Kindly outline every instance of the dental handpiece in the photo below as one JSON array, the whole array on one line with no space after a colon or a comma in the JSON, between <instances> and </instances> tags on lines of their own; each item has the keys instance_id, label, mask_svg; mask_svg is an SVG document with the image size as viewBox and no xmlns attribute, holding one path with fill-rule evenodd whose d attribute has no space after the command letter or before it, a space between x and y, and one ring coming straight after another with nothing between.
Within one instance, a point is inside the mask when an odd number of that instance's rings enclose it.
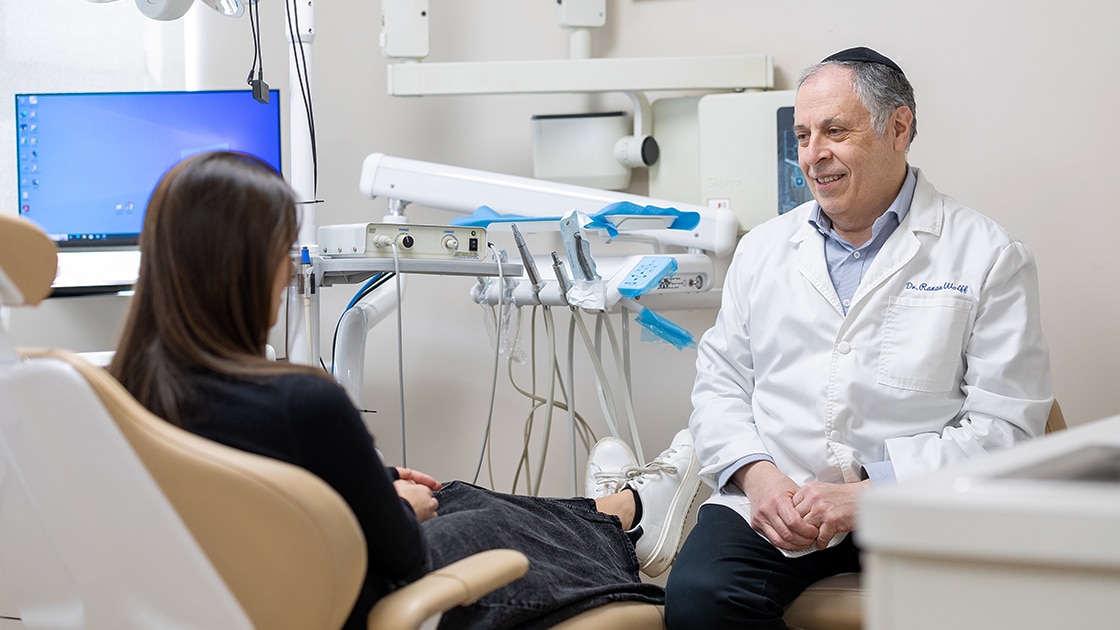
<instances>
[{"instance_id":1,"label":"dental handpiece","mask_svg":"<svg viewBox=\"0 0 1120 630\"><path fill-rule=\"evenodd\" d=\"M516 224L511 224L511 227L516 245L535 295L539 294L544 285L537 268L533 257L529 251L527 246Z\"/></svg>"},{"instance_id":2,"label":"dental handpiece","mask_svg":"<svg viewBox=\"0 0 1120 630\"><path fill-rule=\"evenodd\" d=\"M551 254L553 261L553 267L560 289L560 294L565 303L568 303L567 294L571 287L571 283L563 267L563 265L555 250Z\"/></svg>"}]
</instances>

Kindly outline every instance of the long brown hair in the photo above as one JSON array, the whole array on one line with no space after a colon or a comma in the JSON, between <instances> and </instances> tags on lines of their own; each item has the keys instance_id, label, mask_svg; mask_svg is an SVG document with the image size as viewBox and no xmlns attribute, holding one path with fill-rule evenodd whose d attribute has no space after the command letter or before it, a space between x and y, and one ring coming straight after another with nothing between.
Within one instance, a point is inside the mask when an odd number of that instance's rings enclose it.
<instances>
[{"instance_id":1,"label":"long brown hair","mask_svg":"<svg viewBox=\"0 0 1120 630\"><path fill-rule=\"evenodd\" d=\"M184 423L180 411L191 395L191 376L206 372L239 378L305 371L322 374L321 370L270 361L264 355L272 315L274 282L280 262L289 255L299 230L294 192L271 166L252 156L233 152L211 152L190 157L170 169L159 181L149 203L139 241L141 253L140 273L122 337L109 370L148 410L178 425Z\"/></svg>"}]
</instances>

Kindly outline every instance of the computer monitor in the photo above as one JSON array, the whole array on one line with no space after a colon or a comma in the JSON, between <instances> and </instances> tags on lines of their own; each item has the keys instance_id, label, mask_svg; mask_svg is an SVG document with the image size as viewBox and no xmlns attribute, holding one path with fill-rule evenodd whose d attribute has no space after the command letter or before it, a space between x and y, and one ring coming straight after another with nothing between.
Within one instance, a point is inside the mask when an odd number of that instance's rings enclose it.
<instances>
[{"instance_id":1,"label":"computer monitor","mask_svg":"<svg viewBox=\"0 0 1120 630\"><path fill-rule=\"evenodd\" d=\"M234 150L252 154L281 169L281 130L278 91L272 90L267 105L254 99L250 90L207 91L15 94L19 214L40 226L60 247L60 270L55 293L68 289L113 289L133 283L138 262L136 246L149 196L162 173L189 155L212 150ZM100 257L84 256L73 267L82 277L68 278L64 253L106 253ZM119 259L112 269L98 269L100 260Z\"/></svg>"},{"instance_id":2,"label":"computer monitor","mask_svg":"<svg viewBox=\"0 0 1120 630\"><path fill-rule=\"evenodd\" d=\"M778 180L778 214L783 214L812 199L812 194L807 184L806 178L800 167L798 157L798 141L793 130L794 109L791 105L776 109L777 118Z\"/></svg>"}]
</instances>

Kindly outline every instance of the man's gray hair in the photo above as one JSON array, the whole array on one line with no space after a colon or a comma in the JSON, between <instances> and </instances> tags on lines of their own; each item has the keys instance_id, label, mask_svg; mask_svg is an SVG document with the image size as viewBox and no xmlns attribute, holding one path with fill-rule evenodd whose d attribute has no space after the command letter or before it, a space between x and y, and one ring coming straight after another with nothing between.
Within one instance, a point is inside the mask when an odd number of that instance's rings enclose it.
<instances>
[{"instance_id":1,"label":"man's gray hair","mask_svg":"<svg viewBox=\"0 0 1120 630\"><path fill-rule=\"evenodd\" d=\"M897 108L904 105L909 107L914 116L911 126L907 149L917 135L916 103L912 86L904 74L882 64L857 61L826 61L809 67L801 75L797 84L798 88L822 68L831 65L838 65L852 70L852 86L858 98L871 115L872 128L881 136L886 133L889 120Z\"/></svg>"}]
</instances>

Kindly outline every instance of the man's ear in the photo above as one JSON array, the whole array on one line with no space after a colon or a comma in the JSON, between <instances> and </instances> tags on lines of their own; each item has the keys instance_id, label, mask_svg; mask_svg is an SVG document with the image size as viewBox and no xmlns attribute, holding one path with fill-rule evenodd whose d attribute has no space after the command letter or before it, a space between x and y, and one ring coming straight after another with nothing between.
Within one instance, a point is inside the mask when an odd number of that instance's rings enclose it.
<instances>
[{"instance_id":1,"label":"man's ear","mask_svg":"<svg viewBox=\"0 0 1120 630\"><path fill-rule=\"evenodd\" d=\"M914 118L912 110L908 106L904 105L896 109L892 118L892 130L894 133L894 146L897 151L905 151L909 145Z\"/></svg>"}]
</instances>

